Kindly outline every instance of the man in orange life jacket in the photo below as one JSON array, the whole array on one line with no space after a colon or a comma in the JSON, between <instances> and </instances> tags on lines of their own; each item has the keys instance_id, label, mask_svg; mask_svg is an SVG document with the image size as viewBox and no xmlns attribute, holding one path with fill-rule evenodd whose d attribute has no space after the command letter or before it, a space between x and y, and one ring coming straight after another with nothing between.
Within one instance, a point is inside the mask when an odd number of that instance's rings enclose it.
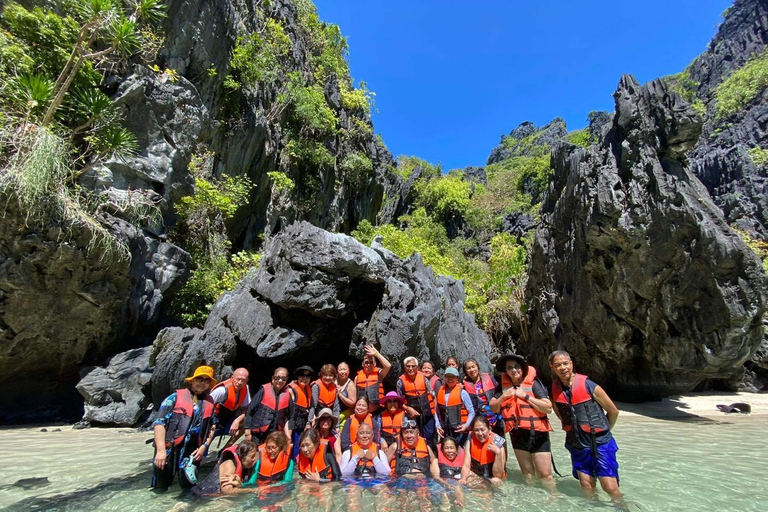
<instances>
[{"instance_id":1,"label":"man in orange life jacket","mask_svg":"<svg viewBox=\"0 0 768 512\"><path fill-rule=\"evenodd\" d=\"M356 393L357 399L364 395L368 400L368 411L373 414L380 408L380 400L384 397L382 381L388 374L392 366L388 359L379 352L376 348L371 345L365 345L364 349L365 353L363 360L363 369L359 371L355 379ZM381 364L381 368L376 367L376 359Z\"/></svg>"},{"instance_id":2,"label":"man in orange life jacket","mask_svg":"<svg viewBox=\"0 0 768 512\"><path fill-rule=\"evenodd\" d=\"M283 430L289 436L287 428L290 400L286 385L289 373L287 369L282 366L274 370L271 382L263 385L252 398L244 419L245 438L261 444L269 433L276 430Z\"/></svg>"},{"instance_id":3,"label":"man in orange life jacket","mask_svg":"<svg viewBox=\"0 0 768 512\"><path fill-rule=\"evenodd\" d=\"M605 492L609 494L613 501L619 501L622 495L619 489L618 463L616 457L618 447L610 431L615 425L619 412L615 405L603 389L584 375L574 373L572 361L569 354L562 350L556 350L549 357L550 368L557 378L552 385L552 400L555 406L554 410L561 421L566 434L565 445L571 455L574 477L578 479L586 497L593 497L596 490L596 477Z\"/></svg>"},{"instance_id":4,"label":"man in orange life jacket","mask_svg":"<svg viewBox=\"0 0 768 512\"><path fill-rule=\"evenodd\" d=\"M405 372L397 381L397 393L405 399L406 403L404 408L407 415L419 424L421 433L431 447L435 446L435 440L436 428L440 427L439 420L437 422L434 413L434 406L435 394L432 386L423 374L418 369L418 359L411 356L404 359L403 364Z\"/></svg>"},{"instance_id":5,"label":"man in orange life jacket","mask_svg":"<svg viewBox=\"0 0 768 512\"><path fill-rule=\"evenodd\" d=\"M250 402L250 391L248 386L249 372L244 368L237 368L230 378L215 385L209 395L215 406L215 412L219 426L216 431L218 435L230 434L230 438L225 445L225 449L235 443L244 433L243 423L244 419L244 414Z\"/></svg>"},{"instance_id":6,"label":"man in orange life jacket","mask_svg":"<svg viewBox=\"0 0 768 512\"><path fill-rule=\"evenodd\" d=\"M214 405L208 395L208 391L216 382L213 369L208 366L199 366L191 377L185 379L189 387L176 390L161 403L156 419L153 423L155 453L152 487L159 489L167 489L173 482L174 477L178 472L180 486L185 489L195 485L197 469L213 438L215 427Z\"/></svg>"}]
</instances>

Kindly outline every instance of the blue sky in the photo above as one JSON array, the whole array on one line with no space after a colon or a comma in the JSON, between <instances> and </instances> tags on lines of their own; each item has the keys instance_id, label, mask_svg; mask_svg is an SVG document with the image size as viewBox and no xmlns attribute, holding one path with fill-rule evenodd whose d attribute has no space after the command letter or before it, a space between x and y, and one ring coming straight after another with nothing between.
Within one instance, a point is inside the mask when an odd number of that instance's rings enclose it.
<instances>
[{"instance_id":1,"label":"blue sky","mask_svg":"<svg viewBox=\"0 0 768 512\"><path fill-rule=\"evenodd\" d=\"M622 73L632 73L642 82L683 70L707 45L716 32L721 13L732 4L731 0L646 0L642 2L613 1L495 0L458 1L450 0L315 0L321 20L338 24L349 42L351 71L355 80L364 80L375 94L378 112L373 118L376 132L381 134L393 154L417 155L433 163L442 162L444 170L483 164L501 136L526 120L542 126L557 116L564 118L570 130L584 127L591 110L613 110L612 95Z\"/></svg>"}]
</instances>

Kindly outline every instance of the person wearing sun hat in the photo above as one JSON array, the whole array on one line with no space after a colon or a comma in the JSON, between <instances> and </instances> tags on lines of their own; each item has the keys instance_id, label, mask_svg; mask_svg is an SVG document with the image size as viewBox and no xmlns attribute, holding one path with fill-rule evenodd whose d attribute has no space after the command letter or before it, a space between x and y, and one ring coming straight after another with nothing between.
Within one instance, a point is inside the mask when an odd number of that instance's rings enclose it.
<instances>
[{"instance_id":1,"label":"person wearing sun hat","mask_svg":"<svg viewBox=\"0 0 768 512\"><path fill-rule=\"evenodd\" d=\"M490 403L491 409L495 412L501 412L505 433L509 433L513 450L526 482L533 483L534 477L538 476L550 492L555 492L555 484L552 474L552 459L549 432L553 430L547 416L553 410L546 387L538 380L536 369L528 364L523 357L516 354L509 354L500 358L496 363L496 367L501 375L501 383Z\"/></svg>"},{"instance_id":2,"label":"person wearing sun hat","mask_svg":"<svg viewBox=\"0 0 768 512\"><path fill-rule=\"evenodd\" d=\"M179 473L179 483L182 488L190 488L196 484L197 469L211 442L215 431L214 403L209 396L209 391L217 382L214 376L214 370L209 366L203 365L196 368L192 376L185 379L187 387L178 389L162 402L153 425L155 450L152 488L166 489L172 484L175 475Z\"/></svg>"},{"instance_id":3,"label":"person wearing sun hat","mask_svg":"<svg viewBox=\"0 0 768 512\"><path fill-rule=\"evenodd\" d=\"M381 401L385 409L381 412L380 421L382 447L386 450L386 447L396 442L400 432L405 415L404 407L405 399L396 392L390 390Z\"/></svg>"},{"instance_id":4,"label":"person wearing sun hat","mask_svg":"<svg viewBox=\"0 0 768 512\"><path fill-rule=\"evenodd\" d=\"M322 408L313 421L313 426L318 432L322 442L328 444L329 450L336 456L337 462L340 462L342 454L338 433L336 429L338 422L338 418L333 415L333 411L329 408Z\"/></svg>"}]
</instances>

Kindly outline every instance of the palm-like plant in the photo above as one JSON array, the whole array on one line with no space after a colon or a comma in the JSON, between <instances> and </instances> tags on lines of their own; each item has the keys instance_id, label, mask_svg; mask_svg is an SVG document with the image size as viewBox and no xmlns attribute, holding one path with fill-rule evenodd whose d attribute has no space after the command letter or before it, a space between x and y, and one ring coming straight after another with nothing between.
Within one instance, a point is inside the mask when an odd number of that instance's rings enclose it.
<instances>
[{"instance_id":1,"label":"palm-like plant","mask_svg":"<svg viewBox=\"0 0 768 512\"><path fill-rule=\"evenodd\" d=\"M84 119L83 123L73 129L72 135L75 135L94 125L106 125L114 121L117 117L113 102L110 98L99 89L91 88L77 89L74 93L73 110L79 119Z\"/></svg>"},{"instance_id":2,"label":"palm-like plant","mask_svg":"<svg viewBox=\"0 0 768 512\"><path fill-rule=\"evenodd\" d=\"M131 15L131 19L143 24L152 24L157 23L166 17L166 9L167 7L162 0L130 0L129 3L133 12Z\"/></svg>"},{"instance_id":3,"label":"palm-like plant","mask_svg":"<svg viewBox=\"0 0 768 512\"><path fill-rule=\"evenodd\" d=\"M53 81L43 75L37 74L25 74L16 78L11 86L14 95L19 103L21 103L27 110L27 116L37 113L44 109L52 98L54 86Z\"/></svg>"}]
</instances>

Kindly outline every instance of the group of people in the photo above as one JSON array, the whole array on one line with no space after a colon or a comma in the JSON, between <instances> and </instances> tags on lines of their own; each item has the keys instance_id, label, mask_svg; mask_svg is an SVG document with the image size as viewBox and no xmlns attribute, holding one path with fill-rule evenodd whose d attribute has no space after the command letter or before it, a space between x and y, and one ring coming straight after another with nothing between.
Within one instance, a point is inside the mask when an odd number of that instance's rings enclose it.
<instances>
[{"instance_id":1,"label":"group of people","mask_svg":"<svg viewBox=\"0 0 768 512\"><path fill-rule=\"evenodd\" d=\"M270 381L250 395L248 370L239 367L229 379L217 383L212 367L201 366L187 379L188 387L177 390L162 402L154 424L155 449L153 487L168 488L177 474L182 488L194 487L203 494L228 494L254 491L260 484L289 481L296 471L302 478L322 483L345 478L370 478L389 475L430 476L440 482L473 485L484 481L497 486L505 477L508 452L507 434L522 474L529 483L539 480L552 492L555 488L549 432L553 430L547 415L554 411L566 433L566 447L570 454L574 473L586 495L594 495L597 481L614 500L620 499L616 442L611 433L619 412L604 390L584 375L575 373L570 354L559 349L548 357L554 377L550 394L537 375L537 370L517 354L503 356L495 363L500 379L481 371L474 358L462 362L463 380L457 359L449 357L441 379L431 363L408 357L403 361L404 372L396 381L396 390L385 393L384 380L393 366L378 350L368 344L361 368L353 378L348 363L322 365L317 376L310 366L295 368L291 382L288 368L275 368ZM197 484L197 470L216 435L230 436L220 453L215 468L203 481Z\"/></svg>"}]
</instances>

